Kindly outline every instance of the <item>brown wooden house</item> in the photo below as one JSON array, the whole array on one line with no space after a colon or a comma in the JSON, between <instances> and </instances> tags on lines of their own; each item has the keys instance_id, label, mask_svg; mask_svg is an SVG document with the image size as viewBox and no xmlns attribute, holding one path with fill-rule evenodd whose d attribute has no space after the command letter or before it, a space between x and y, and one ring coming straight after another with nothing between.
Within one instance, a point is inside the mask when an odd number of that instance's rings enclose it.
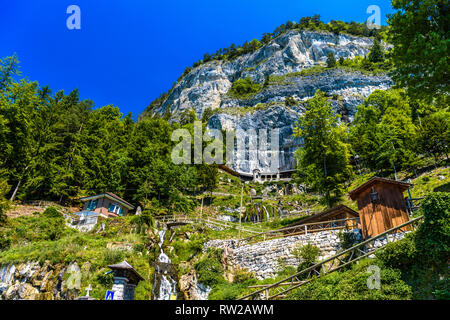
<instances>
[{"instance_id":1,"label":"brown wooden house","mask_svg":"<svg viewBox=\"0 0 450 320\"><path fill-rule=\"evenodd\" d=\"M411 185L407 183L378 177L374 177L349 193L350 198L357 201L358 208L362 232L364 238L372 237L377 235L394 227L409 221L409 216L403 194ZM402 231L409 230L409 225L401 230Z\"/></svg>"},{"instance_id":2,"label":"brown wooden house","mask_svg":"<svg viewBox=\"0 0 450 320\"><path fill-rule=\"evenodd\" d=\"M359 226L355 220L341 221L336 220L341 220L355 218L359 216L358 212L344 205L340 205L327 210L304 218L292 224L287 227L280 230L287 234L288 233L295 233L300 232L305 229L301 226L306 224L310 224L324 222L330 222L330 228L334 228L339 227L351 229L357 228ZM308 226L308 231L312 232L315 230L320 231L324 226L318 223L317 228L313 225ZM299 229L292 228L299 225ZM335 221L333 225L333 221Z\"/></svg>"}]
</instances>

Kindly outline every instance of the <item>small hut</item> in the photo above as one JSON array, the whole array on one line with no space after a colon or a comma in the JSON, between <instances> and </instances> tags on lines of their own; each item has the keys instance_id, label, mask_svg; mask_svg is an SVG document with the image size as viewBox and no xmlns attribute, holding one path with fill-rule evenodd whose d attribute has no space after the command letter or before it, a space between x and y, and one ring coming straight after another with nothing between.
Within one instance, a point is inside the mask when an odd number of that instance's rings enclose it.
<instances>
[{"instance_id":1,"label":"small hut","mask_svg":"<svg viewBox=\"0 0 450 320\"><path fill-rule=\"evenodd\" d=\"M127 261L123 261L123 262L113 265L108 266L112 271L114 275L114 281L112 290L115 294L114 295L114 300L134 300L135 290L136 287L140 281L145 280Z\"/></svg>"},{"instance_id":2,"label":"small hut","mask_svg":"<svg viewBox=\"0 0 450 320\"><path fill-rule=\"evenodd\" d=\"M352 209L344 205L340 205L327 210L304 218L292 224L287 227L279 230L286 234L289 233L296 233L305 229L299 226L306 224L325 222L330 222L330 228L336 228L340 227L349 229L353 229L358 226L355 220L342 221L344 220L358 217L358 213ZM317 228L313 225L307 228L311 233L315 230L319 231L324 227L318 223ZM298 226L300 227L297 229L293 227Z\"/></svg>"},{"instance_id":3,"label":"small hut","mask_svg":"<svg viewBox=\"0 0 450 320\"><path fill-rule=\"evenodd\" d=\"M374 177L349 193L350 198L357 201L363 237L367 238L375 236L404 223L410 220L403 194L412 184L378 177ZM410 229L408 225L400 231L406 231Z\"/></svg>"}]
</instances>

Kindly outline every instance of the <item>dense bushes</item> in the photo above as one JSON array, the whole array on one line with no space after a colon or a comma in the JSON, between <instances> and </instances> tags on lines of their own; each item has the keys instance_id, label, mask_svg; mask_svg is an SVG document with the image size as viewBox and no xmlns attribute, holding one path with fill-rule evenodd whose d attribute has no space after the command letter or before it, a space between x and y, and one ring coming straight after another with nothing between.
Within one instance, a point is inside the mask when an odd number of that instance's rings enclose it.
<instances>
[{"instance_id":1,"label":"dense bushes","mask_svg":"<svg viewBox=\"0 0 450 320\"><path fill-rule=\"evenodd\" d=\"M377 256L385 265L406 270L411 266L415 264L419 264L425 267L439 268L439 266L446 263L450 258L450 193L445 193L438 192L431 193L423 200L421 211L424 216L423 222L415 233L408 234L403 240L388 244Z\"/></svg>"},{"instance_id":2,"label":"dense bushes","mask_svg":"<svg viewBox=\"0 0 450 320\"><path fill-rule=\"evenodd\" d=\"M417 232L417 238L416 242L419 253L422 257L426 257L427 261L432 264L440 264L449 260L450 258L450 193L437 192L435 193L430 193L425 199L422 204L422 211L424 215L424 220Z\"/></svg>"},{"instance_id":3,"label":"dense bushes","mask_svg":"<svg viewBox=\"0 0 450 320\"><path fill-rule=\"evenodd\" d=\"M321 251L318 247L308 243L308 244L298 247L294 248L293 253L292 251L293 254L297 259L300 263L297 269L299 271L303 270L309 267L314 264L320 255Z\"/></svg>"},{"instance_id":4,"label":"dense bushes","mask_svg":"<svg viewBox=\"0 0 450 320\"><path fill-rule=\"evenodd\" d=\"M381 285L379 290L367 288L367 280L371 274L367 272L369 266L375 263L370 259L366 259L355 265L350 270L342 272L336 272L322 277L302 287L288 296L288 299L303 300L384 300L390 300L407 299L411 298L411 288L402 281L400 271L388 268L382 268L380 276L381 280Z\"/></svg>"},{"instance_id":5,"label":"dense bushes","mask_svg":"<svg viewBox=\"0 0 450 320\"><path fill-rule=\"evenodd\" d=\"M57 240L67 235L74 233L75 231L65 226L65 221L61 213L57 209L50 207L43 212L42 214L30 216L25 216L9 220L8 224L2 229L0 229L0 234L2 239L0 247L4 249L13 244L17 244L38 241L45 241L47 240L52 241Z\"/></svg>"},{"instance_id":6,"label":"dense bushes","mask_svg":"<svg viewBox=\"0 0 450 320\"><path fill-rule=\"evenodd\" d=\"M447 263L450 257L450 193L430 193L423 202L421 210L424 216L424 220L415 233L408 234L403 240L388 244L382 251L377 253L377 258L383 266L390 268L396 268L402 272L402 279L412 287L413 291L413 297L417 299L450 299L450 281L448 280L449 272Z\"/></svg>"},{"instance_id":7,"label":"dense bushes","mask_svg":"<svg viewBox=\"0 0 450 320\"><path fill-rule=\"evenodd\" d=\"M228 94L232 97L241 98L247 98L260 91L261 89L261 85L257 83L253 82L253 80L249 77L247 77L243 79L239 79L235 81L230 89Z\"/></svg>"},{"instance_id":8,"label":"dense bushes","mask_svg":"<svg viewBox=\"0 0 450 320\"><path fill-rule=\"evenodd\" d=\"M416 237L415 234L407 234L402 240L390 243L382 250L377 253L377 258L382 261L385 266L392 268L397 268L402 270L406 270L412 266L416 258L417 252L415 240Z\"/></svg>"},{"instance_id":9,"label":"dense bushes","mask_svg":"<svg viewBox=\"0 0 450 320\"><path fill-rule=\"evenodd\" d=\"M197 233L190 236L188 240L182 239L177 239L173 244L175 251L175 255L172 260L174 264L180 263L186 261L190 261L193 257L202 252L203 244L205 241L205 237L201 234Z\"/></svg>"},{"instance_id":10,"label":"dense bushes","mask_svg":"<svg viewBox=\"0 0 450 320\"><path fill-rule=\"evenodd\" d=\"M5 195L9 192L9 186L5 180L0 179L0 226L1 226L6 223L7 218L6 213L5 213L9 206L9 202L5 199ZM1 245L0 243L0 247L1 249Z\"/></svg>"},{"instance_id":11,"label":"dense bushes","mask_svg":"<svg viewBox=\"0 0 450 320\"><path fill-rule=\"evenodd\" d=\"M224 269L222 265L222 250L215 248L210 248L206 253L202 259L196 263L194 267L198 275L198 282L211 287L215 286L225 281L223 275Z\"/></svg>"}]
</instances>

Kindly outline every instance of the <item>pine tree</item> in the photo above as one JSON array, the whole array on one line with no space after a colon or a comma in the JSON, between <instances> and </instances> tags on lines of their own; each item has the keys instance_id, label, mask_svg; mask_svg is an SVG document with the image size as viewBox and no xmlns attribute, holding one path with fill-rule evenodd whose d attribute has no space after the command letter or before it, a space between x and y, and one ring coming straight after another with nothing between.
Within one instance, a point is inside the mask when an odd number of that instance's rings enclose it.
<instances>
[{"instance_id":1,"label":"pine tree","mask_svg":"<svg viewBox=\"0 0 450 320\"><path fill-rule=\"evenodd\" d=\"M322 91L317 91L314 97L307 102L307 109L296 125L295 130L295 136L299 138L303 139L303 147L297 152L298 162L299 163L298 170L299 178L312 189L325 195L327 203L330 207L335 203L339 201L344 192L344 184L352 175L352 169L349 163L350 155L350 146L347 142L347 130L346 126L338 121L338 117L334 113L329 100Z\"/></svg>"},{"instance_id":2,"label":"pine tree","mask_svg":"<svg viewBox=\"0 0 450 320\"><path fill-rule=\"evenodd\" d=\"M385 91L377 90L368 97L363 105L358 106L357 112L354 120L350 128L350 139L353 149L362 159L368 168L379 171L392 171L395 164L396 170L403 169L408 169L413 170L420 164L420 160L417 156L417 145L416 141L417 133L417 129L414 124L411 117L411 110L408 99L403 90L391 90Z\"/></svg>"},{"instance_id":3,"label":"pine tree","mask_svg":"<svg viewBox=\"0 0 450 320\"><path fill-rule=\"evenodd\" d=\"M369 54L368 56L368 60L373 63L383 62L384 60L384 55L383 48L382 48L380 40L377 38L375 38Z\"/></svg>"},{"instance_id":4,"label":"pine tree","mask_svg":"<svg viewBox=\"0 0 450 320\"><path fill-rule=\"evenodd\" d=\"M328 54L327 63L327 67L330 68L334 68L336 65L336 60L333 52L329 52Z\"/></svg>"}]
</instances>

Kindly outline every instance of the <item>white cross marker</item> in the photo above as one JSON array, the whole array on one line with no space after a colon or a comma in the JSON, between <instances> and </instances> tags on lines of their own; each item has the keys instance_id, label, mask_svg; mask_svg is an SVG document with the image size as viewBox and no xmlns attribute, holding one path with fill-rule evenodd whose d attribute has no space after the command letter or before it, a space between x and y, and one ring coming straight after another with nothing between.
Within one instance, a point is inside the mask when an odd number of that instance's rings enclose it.
<instances>
[{"instance_id":1,"label":"white cross marker","mask_svg":"<svg viewBox=\"0 0 450 320\"><path fill-rule=\"evenodd\" d=\"M92 291L92 288L90 283L89 285L86 289L86 296L89 297L90 295L90 291Z\"/></svg>"}]
</instances>

